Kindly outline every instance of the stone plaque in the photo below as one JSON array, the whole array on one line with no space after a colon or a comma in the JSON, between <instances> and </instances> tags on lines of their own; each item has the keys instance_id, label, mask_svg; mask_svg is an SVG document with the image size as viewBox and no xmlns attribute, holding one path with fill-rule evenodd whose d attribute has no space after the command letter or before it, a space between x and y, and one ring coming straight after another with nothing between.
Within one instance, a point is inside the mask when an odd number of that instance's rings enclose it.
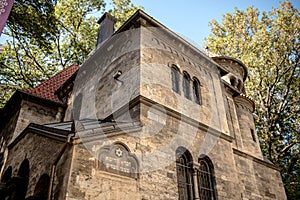
<instances>
[{"instance_id":1,"label":"stone plaque","mask_svg":"<svg viewBox=\"0 0 300 200\"><path fill-rule=\"evenodd\" d=\"M98 156L99 161L99 169L102 170L113 173L126 176L128 177L137 178L138 172L138 162L136 156L128 151L123 145L117 144L118 145L113 145L104 147L100 149Z\"/></svg>"}]
</instances>

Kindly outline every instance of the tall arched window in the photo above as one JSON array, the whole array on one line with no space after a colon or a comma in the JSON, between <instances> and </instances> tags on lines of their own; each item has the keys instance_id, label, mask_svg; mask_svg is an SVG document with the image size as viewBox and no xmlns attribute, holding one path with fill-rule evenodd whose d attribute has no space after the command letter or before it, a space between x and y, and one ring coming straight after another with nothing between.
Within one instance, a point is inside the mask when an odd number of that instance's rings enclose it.
<instances>
[{"instance_id":1,"label":"tall arched window","mask_svg":"<svg viewBox=\"0 0 300 200\"><path fill-rule=\"evenodd\" d=\"M188 73L186 72L184 72L183 75L183 87L184 95L187 99L191 99L190 90L190 77Z\"/></svg>"},{"instance_id":2,"label":"tall arched window","mask_svg":"<svg viewBox=\"0 0 300 200\"><path fill-rule=\"evenodd\" d=\"M26 194L28 185L30 168L29 167L29 160L27 159L25 159L21 164L18 171L17 176L12 178L13 183L14 187L12 190L11 199L25 199Z\"/></svg>"},{"instance_id":3,"label":"tall arched window","mask_svg":"<svg viewBox=\"0 0 300 200\"><path fill-rule=\"evenodd\" d=\"M171 69L172 81L172 90L177 93L180 94L180 87L179 85L180 81L180 77L179 73L180 75L179 71L177 67L173 65Z\"/></svg>"},{"instance_id":4,"label":"tall arched window","mask_svg":"<svg viewBox=\"0 0 300 200\"><path fill-rule=\"evenodd\" d=\"M181 147L179 147L176 152L176 160L177 178L178 184L179 200L192 200L193 198L193 188L191 171L192 165L191 167L192 159L191 154L185 148Z\"/></svg>"},{"instance_id":5,"label":"tall arched window","mask_svg":"<svg viewBox=\"0 0 300 200\"><path fill-rule=\"evenodd\" d=\"M12 168L13 167L9 166L4 173L1 179L0 195L0 199L10 199L11 193L10 189L11 181L12 172Z\"/></svg>"},{"instance_id":6,"label":"tall arched window","mask_svg":"<svg viewBox=\"0 0 300 200\"><path fill-rule=\"evenodd\" d=\"M212 163L208 157L206 156L204 157L199 159L199 163L200 165L198 171L198 184L199 196L201 200L214 200L216 199L215 180L213 167Z\"/></svg>"},{"instance_id":7,"label":"tall arched window","mask_svg":"<svg viewBox=\"0 0 300 200\"><path fill-rule=\"evenodd\" d=\"M202 101L201 103L201 94L200 83L198 79L196 78L194 78L193 81L193 92L194 100L197 104L201 105Z\"/></svg>"},{"instance_id":8,"label":"tall arched window","mask_svg":"<svg viewBox=\"0 0 300 200\"><path fill-rule=\"evenodd\" d=\"M2 177L1 182L6 183L11 179L12 172L12 168L13 167L9 166L4 173Z\"/></svg>"},{"instance_id":9,"label":"tall arched window","mask_svg":"<svg viewBox=\"0 0 300 200\"><path fill-rule=\"evenodd\" d=\"M36 199L43 200L47 200L48 190L49 188L50 178L48 174L43 174L38 181L35 187L34 194L34 198Z\"/></svg>"}]
</instances>

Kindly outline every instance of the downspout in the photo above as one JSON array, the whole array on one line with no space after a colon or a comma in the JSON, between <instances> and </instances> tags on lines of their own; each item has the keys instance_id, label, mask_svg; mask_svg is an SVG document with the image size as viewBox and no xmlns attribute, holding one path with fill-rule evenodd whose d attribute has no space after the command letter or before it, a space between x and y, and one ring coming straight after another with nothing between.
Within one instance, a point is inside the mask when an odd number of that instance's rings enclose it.
<instances>
[{"instance_id":1,"label":"downspout","mask_svg":"<svg viewBox=\"0 0 300 200\"><path fill-rule=\"evenodd\" d=\"M51 200L52 198L52 193L54 180L54 176L56 169L57 164L61 158L65 151L68 145L70 145L71 137L75 136L74 135L74 133L70 134L69 134L66 141L64 145L60 151L57 157L52 165L51 169L50 180L48 191L47 200Z\"/></svg>"}]
</instances>

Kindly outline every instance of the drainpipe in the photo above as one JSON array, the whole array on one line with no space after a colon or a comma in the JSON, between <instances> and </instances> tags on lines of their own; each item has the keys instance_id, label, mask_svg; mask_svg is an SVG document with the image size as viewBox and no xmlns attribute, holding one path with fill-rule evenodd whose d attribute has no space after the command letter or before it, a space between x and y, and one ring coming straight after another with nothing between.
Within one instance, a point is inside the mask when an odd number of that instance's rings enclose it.
<instances>
[{"instance_id":1,"label":"drainpipe","mask_svg":"<svg viewBox=\"0 0 300 200\"><path fill-rule=\"evenodd\" d=\"M56 169L57 164L61 158L65 151L68 145L72 143L69 142L71 141L71 137L75 136L74 135L74 133L70 134L69 134L67 138L66 142L60 151L57 157L52 165L51 169L50 180L48 191L47 200L51 200L52 198L52 193L54 180L54 176Z\"/></svg>"}]
</instances>

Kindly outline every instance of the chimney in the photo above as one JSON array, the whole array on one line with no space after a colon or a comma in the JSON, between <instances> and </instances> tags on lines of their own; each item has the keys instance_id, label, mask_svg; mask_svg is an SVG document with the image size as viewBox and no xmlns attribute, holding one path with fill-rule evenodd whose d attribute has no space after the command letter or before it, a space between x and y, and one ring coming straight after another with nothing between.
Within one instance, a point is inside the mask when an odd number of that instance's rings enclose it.
<instances>
[{"instance_id":1,"label":"chimney","mask_svg":"<svg viewBox=\"0 0 300 200\"><path fill-rule=\"evenodd\" d=\"M114 26L117 19L112 16L108 13L106 12L99 20L97 23L100 25L98 31L97 43L97 47L104 41L112 36L114 32Z\"/></svg>"}]
</instances>

